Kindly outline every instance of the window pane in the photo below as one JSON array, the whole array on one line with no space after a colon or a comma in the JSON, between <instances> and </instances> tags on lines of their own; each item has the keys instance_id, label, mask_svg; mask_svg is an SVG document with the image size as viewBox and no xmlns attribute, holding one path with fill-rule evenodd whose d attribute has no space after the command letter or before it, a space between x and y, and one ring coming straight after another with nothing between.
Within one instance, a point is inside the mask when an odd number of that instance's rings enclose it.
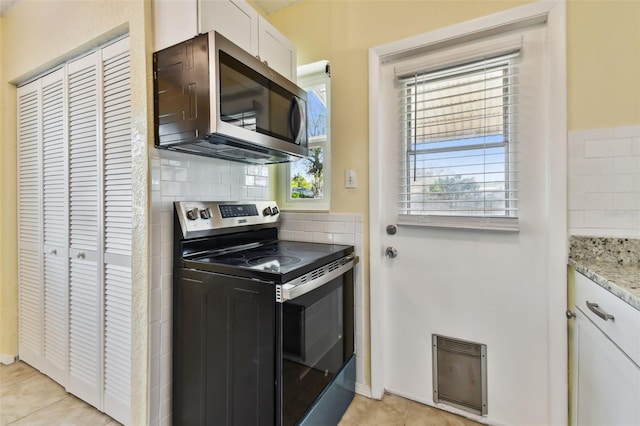
<instances>
[{"instance_id":1,"label":"window pane","mask_svg":"<svg viewBox=\"0 0 640 426\"><path fill-rule=\"evenodd\" d=\"M324 157L323 145L326 141L327 127L327 103L326 84L321 84L307 90L308 108L307 114L308 120L307 130L310 143L309 152L309 157L290 164L290 199L323 199L324 185L323 165Z\"/></svg>"},{"instance_id":2,"label":"window pane","mask_svg":"<svg viewBox=\"0 0 640 426\"><path fill-rule=\"evenodd\" d=\"M326 87L324 84L313 88L307 91L308 101L308 136L310 140L312 137L326 136L327 132L327 110Z\"/></svg>"},{"instance_id":3,"label":"window pane","mask_svg":"<svg viewBox=\"0 0 640 426\"><path fill-rule=\"evenodd\" d=\"M410 167L408 171L409 192L407 199L412 205L410 209L427 210L439 215L467 215L472 216L481 215L504 216L506 207L506 193L505 146L470 149L465 150L430 153L420 153L416 155L410 155L409 161ZM414 210L414 214L421 213Z\"/></svg>"},{"instance_id":4,"label":"window pane","mask_svg":"<svg viewBox=\"0 0 640 426\"><path fill-rule=\"evenodd\" d=\"M291 191L289 196L293 199L322 199L324 189L323 180L323 147L313 147L309 149L309 157L298 161L291 164L291 180L290 185Z\"/></svg>"}]
</instances>

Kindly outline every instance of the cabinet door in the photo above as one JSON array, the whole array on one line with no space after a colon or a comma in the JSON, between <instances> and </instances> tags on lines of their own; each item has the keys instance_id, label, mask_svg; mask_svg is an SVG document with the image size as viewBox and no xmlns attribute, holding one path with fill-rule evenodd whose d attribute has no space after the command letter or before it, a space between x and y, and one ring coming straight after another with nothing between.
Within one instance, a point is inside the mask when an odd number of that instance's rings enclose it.
<instances>
[{"instance_id":1,"label":"cabinet door","mask_svg":"<svg viewBox=\"0 0 640 426\"><path fill-rule=\"evenodd\" d=\"M572 425L591 426L607 425L611 426L636 425L640 424L640 368L634 363L597 328L584 314L580 309L576 309L574 332L572 417Z\"/></svg>"},{"instance_id":2,"label":"cabinet door","mask_svg":"<svg viewBox=\"0 0 640 426\"><path fill-rule=\"evenodd\" d=\"M100 192L99 183L98 154L100 150L98 119L99 115L98 92L99 87L98 52L68 64L69 106L69 218L70 252L69 303L69 391L96 407L101 407L102 369L101 325L102 321L102 285L98 268L101 263L98 258L99 238L99 222L98 211Z\"/></svg>"},{"instance_id":3,"label":"cabinet door","mask_svg":"<svg viewBox=\"0 0 640 426\"><path fill-rule=\"evenodd\" d=\"M176 269L174 273L174 294L173 317L174 325L173 378L174 384L172 421L176 424L211 425L231 424L247 426L254 425L272 425L275 417L275 296L273 286L260 282Z\"/></svg>"},{"instance_id":4,"label":"cabinet door","mask_svg":"<svg viewBox=\"0 0 640 426\"><path fill-rule=\"evenodd\" d=\"M244 1L222 0L199 0L199 33L202 34L214 30L221 34L240 47L253 55L258 55L258 13L249 4Z\"/></svg>"},{"instance_id":5,"label":"cabinet door","mask_svg":"<svg viewBox=\"0 0 640 426\"><path fill-rule=\"evenodd\" d=\"M45 360L42 371L63 386L67 386L68 336L68 243L67 227L68 221L67 210L67 148L66 137L67 133L66 118L66 87L64 70L61 69L42 78L42 116L43 176L42 187L43 195L42 206L44 247L43 280L43 311L44 319L43 334L44 338L43 353Z\"/></svg>"},{"instance_id":6,"label":"cabinet door","mask_svg":"<svg viewBox=\"0 0 640 426\"><path fill-rule=\"evenodd\" d=\"M19 323L19 353L21 359L37 368L41 368L43 338L42 334L43 320L42 298L43 294L41 283L42 278L41 217L41 99L40 81L36 81L17 89L17 112L18 190L18 269L19 289L18 293Z\"/></svg>"},{"instance_id":7,"label":"cabinet door","mask_svg":"<svg viewBox=\"0 0 640 426\"><path fill-rule=\"evenodd\" d=\"M153 0L152 4L154 25L154 52L195 37L198 33L197 10L197 0Z\"/></svg>"},{"instance_id":8,"label":"cabinet door","mask_svg":"<svg viewBox=\"0 0 640 426\"><path fill-rule=\"evenodd\" d=\"M259 56L262 61L266 61L269 66L277 72L292 81L296 83L296 49L292 42L282 35L279 31L263 18L260 16L258 20L259 24L259 39L258 44Z\"/></svg>"}]
</instances>

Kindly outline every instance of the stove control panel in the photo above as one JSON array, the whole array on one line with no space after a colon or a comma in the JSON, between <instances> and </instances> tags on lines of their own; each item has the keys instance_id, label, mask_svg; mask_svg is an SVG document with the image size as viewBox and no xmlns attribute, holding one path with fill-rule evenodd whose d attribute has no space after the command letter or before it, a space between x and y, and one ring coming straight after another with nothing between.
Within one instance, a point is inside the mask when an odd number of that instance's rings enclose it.
<instances>
[{"instance_id":1,"label":"stove control panel","mask_svg":"<svg viewBox=\"0 0 640 426\"><path fill-rule=\"evenodd\" d=\"M184 238L190 238L214 235L227 229L231 229L243 226L247 227L272 224L277 224L280 211L274 201L244 201L240 202L198 201L181 201L174 203L176 213L181 229Z\"/></svg>"}]
</instances>

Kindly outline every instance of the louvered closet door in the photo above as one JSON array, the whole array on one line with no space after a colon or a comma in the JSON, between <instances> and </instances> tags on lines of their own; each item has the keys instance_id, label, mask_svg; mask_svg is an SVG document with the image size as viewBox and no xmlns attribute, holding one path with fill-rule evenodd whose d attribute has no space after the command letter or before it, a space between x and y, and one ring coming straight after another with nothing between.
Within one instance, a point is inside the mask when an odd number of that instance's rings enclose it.
<instances>
[{"instance_id":1,"label":"louvered closet door","mask_svg":"<svg viewBox=\"0 0 640 426\"><path fill-rule=\"evenodd\" d=\"M68 391L95 406L101 408L103 350L101 341L102 307L102 287L98 249L101 245L99 214L99 200L101 196L99 175L100 129L98 119L100 113L99 96L99 54L95 53L68 64L69 146L69 235L70 239L69 262L69 378Z\"/></svg>"},{"instance_id":2,"label":"louvered closet door","mask_svg":"<svg viewBox=\"0 0 640 426\"><path fill-rule=\"evenodd\" d=\"M130 422L131 374L131 243L131 105L129 53L129 40L124 39L103 49L103 67L104 167L104 207L104 334L104 411L125 425Z\"/></svg>"},{"instance_id":3,"label":"louvered closet door","mask_svg":"<svg viewBox=\"0 0 640 426\"><path fill-rule=\"evenodd\" d=\"M41 207L41 107L40 81L37 81L21 87L17 91L18 204L18 259L19 289L18 294L19 322L19 354L21 359L37 368L41 368L43 357L43 335L42 331L43 319L43 294L42 290Z\"/></svg>"},{"instance_id":4,"label":"louvered closet door","mask_svg":"<svg viewBox=\"0 0 640 426\"><path fill-rule=\"evenodd\" d=\"M68 340L68 241L67 226L68 220L67 191L66 94L65 71L61 69L46 76L41 79L42 95L42 187L43 194L42 207L44 245L43 246L43 314L44 318L43 331L43 350L44 362L40 370L64 386L67 384Z\"/></svg>"}]
</instances>

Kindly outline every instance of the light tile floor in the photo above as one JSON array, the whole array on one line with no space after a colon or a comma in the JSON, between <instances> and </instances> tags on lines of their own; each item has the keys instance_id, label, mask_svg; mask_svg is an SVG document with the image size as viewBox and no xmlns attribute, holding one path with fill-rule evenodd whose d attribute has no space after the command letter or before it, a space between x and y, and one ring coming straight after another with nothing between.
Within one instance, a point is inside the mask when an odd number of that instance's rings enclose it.
<instances>
[{"instance_id":1,"label":"light tile floor","mask_svg":"<svg viewBox=\"0 0 640 426\"><path fill-rule=\"evenodd\" d=\"M49 378L23 362L18 362L8 365L0 364L0 426L50 426L54 425L75 426L117 426L119 423L65 391L62 387ZM465 418L392 395L386 394L380 402L357 394L338 426L471 426L479 424Z\"/></svg>"},{"instance_id":2,"label":"light tile floor","mask_svg":"<svg viewBox=\"0 0 640 426\"><path fill-rule=\"evenodd\" d=\"M77 426L115 426L120 425L116 421L65 391L63 387L23 362L18 362L8 365L0 364L0 426L49 426L54 425Z\"/></svg>"},{"instance_id":3,"label":"light tile floor","mask_svg":"<svg viewBox=\"0 0 640 426\"><path fill-rule=\"evenodd\" d=\"M338 426L447 426L471 426L480 424L466 418L393 395L385 394L382 400L373 400L356 394L353 401Z\"/></svg>"}]
</instances>

